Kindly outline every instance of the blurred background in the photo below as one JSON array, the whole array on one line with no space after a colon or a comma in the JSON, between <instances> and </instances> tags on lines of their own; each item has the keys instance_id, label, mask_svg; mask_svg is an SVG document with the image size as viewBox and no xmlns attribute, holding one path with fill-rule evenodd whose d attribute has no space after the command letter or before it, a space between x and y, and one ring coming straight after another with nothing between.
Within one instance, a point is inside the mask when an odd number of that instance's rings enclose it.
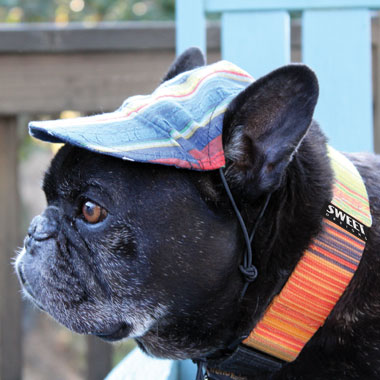
<instances>
[{"instance_id":1,"label":"blurred background","mask_svg":"<svg viewBox=\"0 0 380 380\"><path fill-rule=\"evenodd\" d=\"M14 23L29 22L53 22L57 23L80 22L119 21L140 20L174 20L174 12L175 0L153 0L149 1L129 0L55 0L51 1L39 0L2 0L0 3L0 22Z\"/></svg>"},{"instance_id":2,"label":"blurred background","mask_svg":"<svg viewBox=\"0 0 380 380\"><path fill-rule=\"evenodd\" d=\"M141 28L145 29L148 38L158 30L149 21L174 21L174 0L137 1L133 0L0 0L0 71L0 94L9 105L2 108L0 117L13 124L17 131L15 144L18 169L18 188L21 208L19 221L21 225L17 240L20 247L31 219L43 210L46 203L41 187L43 174L59 146L45 144L31 138L27 132L27 122L34 119L67 118L115 109L129 95L154 90L174 56L173 35L165 45L152 46L147 52L142 41L141 47L128 46ZM65 380L100 379L128 353L135 345L132 340L112 345L72 333L32 306L30 302L22 301L21 308L22 325L20 333L22 340L22 353L18 352L18 342L11 337L10 341L2 335L0 349L9 353L10 366L0 371L0 378L4 380L20 378L18 372L11 368L21 366L20 372L24 380ZM33 98L46 91L59 98L55 104L33 104ZM11 316L7 316L2 328L9 330L18 330L18 311L16 307ZM97 26L108 35L97 37L100 41L91 41L91 35L80 34ZM53 35L62 29L68 33L66 41L54 41ZM7 311L9 303L18 303L21 295L17 289L16 298L8 299L8 305L2 304L3 311ZM87 98L92 91L91 99L76 107L77 99L71 97ZM13 282L16 276L6 262L9 280ZM87 75L77 86L79 92L72 92L71 85ZM12 100L7 89L12 88L12 93L19 84L19 90ZM155 55L158 55L157 69L151 68ZM107 102L99 98L98 93L102 90ZM165 32L173 34L174 30L172 24ZM0 136L3 143L9 143L8 137ZM128 68L130 61L134 62L133 72ZM83 39L81 46L76 45L79 37ZM12 163L2 157L11 169ZM9 38L9 45L5 46L5 38ZM127 21L143 22L137 25ZM13 33L22 33L15 39ZM24 92L23 87L28 87L30 91ZM93 62L103 54L99 62ZM14 80L15 76L20 80L17 84ZM5 183L0 181L0 186L4 187ZM90 88L84 89L91 81ZM44 47L47 38L51 38ZM24 57L28 62L21 62ZM16 105L21 101L24 105Z\"/></svg>"},{"instance_id":3,"label":"blurred background","mask_svg":"<svg viewBox=\"0 0 380 380\"><path fill-rule=\"evenodd\" d=\"M30 220L45 208L45 199L40 187L43 174L58 147L32 140L27 133L27 125L30 120L74 117L115 110L128 96L151 92L160 82L176 53L175 0L51 0L0 0L0 204L1 208L0 219L0 379L57 380L100 379L134 347L132 340L111 346L94 339L73 334L21 299L18 282L10 263L16 248L21 246ZM377 13L371 9L368 38L372 68L366 75L372 89L358 94L359 98L369 98L370 114L365 132L361 121L357 122L358 134L365 134L371 150L380 151L379 91L380 87L380 27ZM217 11L207 12L206 35L208 63L213 62L221 58L221 40L226 40L226 33L221 32L221 23L227 25L230 20ZM299 62L306 49L302 46L306 28L302 26L301 11L291 8L289 21L290 61ZM342 57L335 63L343 69L334 69L337 74L350 64L354 64L352 74L343 76L349 87L363 70L358 69L361 57L360 48L353 48L354 58L349 60ZM340 41L355 44L354 38L346 31L354 25L347 20L341 29ZM314 51L333 68L331 56L321 46ZM198 21L189 17L188 36L198 31ZM238 38L231 43L241 51L246 50L249 44ZM331 101L330 114L334 115L341 96L337 96ZM250 53L258 63L264 55ZM201 2L189 0L190 8ZM216 8L217 1L208 1L210 6ZM233 2L220 1L228 8ZM275 50L271 42L266 42L267 47ZM335 14L334 23L343 18ZM321 22L320 29L326 29L327 24ZM373 0L367 3L377 3L380 8L380 1ZM239 19L236 31L243 25ZM258 36L264 40L269 33Z\"/></svg>"}]
</instances>

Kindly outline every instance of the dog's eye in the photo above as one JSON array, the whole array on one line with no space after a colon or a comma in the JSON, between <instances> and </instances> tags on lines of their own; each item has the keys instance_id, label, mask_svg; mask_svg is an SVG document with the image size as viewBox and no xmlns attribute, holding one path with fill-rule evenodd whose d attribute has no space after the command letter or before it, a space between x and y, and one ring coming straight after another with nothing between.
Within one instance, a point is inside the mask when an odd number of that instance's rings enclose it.
<instances>
[{"instance_id":1,"label":"dog's eye","mask_svg":"<svg viewBox=\"0 0 380 380\"><path fill-rule=\"evenodd\" d=\"M82 209L82 214L85 220L89 223L93 224L98 223L105 219L107 215L107 211L103 208L97 204L93 202L88 200L83 204Z\"/></svg>"}]
</instances>

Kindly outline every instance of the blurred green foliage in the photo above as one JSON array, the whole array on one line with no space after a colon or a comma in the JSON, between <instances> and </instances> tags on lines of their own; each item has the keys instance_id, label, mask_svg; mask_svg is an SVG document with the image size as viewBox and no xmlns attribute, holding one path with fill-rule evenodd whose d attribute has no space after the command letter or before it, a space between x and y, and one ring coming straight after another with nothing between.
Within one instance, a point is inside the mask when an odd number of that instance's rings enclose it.
<instances>
[{"instance_id":1,"label":"blurred green foliage","mask_svg":"<svg viewBox=\"0 0 380 380\"><path fill-rule=\"evenodd\" d=\"M174 14L175 0L148 0L144 1L140 0L54 0L50 1L42 0L0 0L0 22L14 23L25 22L55 22L59 23L76 22L122 21L125 20L174 20Z\"/></svg>"}]
</instances>

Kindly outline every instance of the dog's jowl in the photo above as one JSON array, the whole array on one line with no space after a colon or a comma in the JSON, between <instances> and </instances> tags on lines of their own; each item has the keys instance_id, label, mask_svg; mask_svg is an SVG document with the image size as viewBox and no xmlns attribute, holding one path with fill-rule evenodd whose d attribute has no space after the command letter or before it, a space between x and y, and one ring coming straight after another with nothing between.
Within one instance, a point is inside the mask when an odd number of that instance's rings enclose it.
<instances>
[{"instance_id":1,"label":"dog's jowl","mask_svg":"<svg viewBox=\"0 0 380 380\"><path fill-rule=\"evenodd\" d=\"M116 112L76 119L30 123L30 134L45 141L66 143L53 160L44 178L43 187L48 203L46 210L32 221L22 251L16 260L16 269L26 297L71 330L83 334L93 334L111 342L133 336L143 351L158 357L179 359L190 358L199 364L198 378L206 374L211 379L380 379L380 228L378 224L380 209L380 159L372 154L342 154L329 146L313 115L318 96L318 84L314 73L304 65L292 65L281 68L257 80L233 64L225 61L206 66L202 54L197 49L189 49L173 63L160 86L151 95L128 98Z\"/></svg>"}]
</instances>

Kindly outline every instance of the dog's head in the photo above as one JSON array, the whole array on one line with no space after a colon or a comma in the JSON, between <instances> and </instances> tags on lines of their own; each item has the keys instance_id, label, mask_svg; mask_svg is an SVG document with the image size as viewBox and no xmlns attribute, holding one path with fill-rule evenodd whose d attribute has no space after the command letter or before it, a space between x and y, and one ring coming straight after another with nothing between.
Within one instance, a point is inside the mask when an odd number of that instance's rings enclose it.
<instances>
[{"instance_id":1,"label":"dog's head","mask_svg":"<svg viewBox=\"0 0 380 380\"><path fill-rule=\"evenodd\" d=\"M180 358L197 356L222 347L234 338L238 329L235 316L240 307L238 300L244 281L239 270L244 244L236 218L222 185L217 171L201 172L161 165L129 162L65 144L54 159L44 178L43 187L48 203L46 210L32 221L22 250L17 259L16 268L26 296L62 324L79 333L94 334L111 341L134 336L147 351L155 355ZM250 205L253 214L246 219L251 222L264 195L280 187L287 167L310 125L318 91L315 75L306 66L292 65L278 70L251 84L232 101L224 115L223 136L227 178L241 205ZM192 49L183 54L172 66L164 80L168 80L182 72L204 64L202 57L197 50Z\"/></svg>"}]
</instances>

